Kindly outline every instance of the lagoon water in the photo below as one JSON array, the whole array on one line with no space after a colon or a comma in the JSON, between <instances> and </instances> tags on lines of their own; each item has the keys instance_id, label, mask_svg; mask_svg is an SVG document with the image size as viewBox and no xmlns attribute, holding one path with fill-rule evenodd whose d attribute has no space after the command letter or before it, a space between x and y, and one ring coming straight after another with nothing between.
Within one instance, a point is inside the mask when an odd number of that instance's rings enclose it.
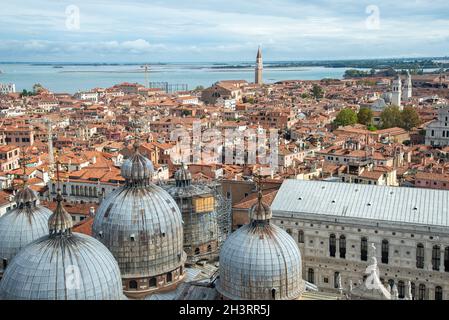
<instances>
[{"instance_id":1,"label":"lagoon water","mask_svg":"<svg viewBox=\"0 0 449 320\"><path fill-rule=\"evenodd\" d=\"M15 83L17 91L30 90L35 83L39 83L54 92L74 93L80 90L87 90L98 87L106 88L122 82L132 82L145 83L145 76L142 66L138 64L110 64L106 65L82 64L28 64L22 63L12 64L0 63L0 83ZM167 82L171 84L187 84L189 89L193 89L199 85L207 87L220 80L239 80L254 81L254 67L246 63L169 63L150 65L150 70L148 76L150 82ZM283 80L292 80L296 79L307 80L317 80L325 78L336 78L341 79L347 68L305 67L290 67L277 64L275 68L267 64L264 71L264 80L267 84Z\"/></svg>"}]
</instances>

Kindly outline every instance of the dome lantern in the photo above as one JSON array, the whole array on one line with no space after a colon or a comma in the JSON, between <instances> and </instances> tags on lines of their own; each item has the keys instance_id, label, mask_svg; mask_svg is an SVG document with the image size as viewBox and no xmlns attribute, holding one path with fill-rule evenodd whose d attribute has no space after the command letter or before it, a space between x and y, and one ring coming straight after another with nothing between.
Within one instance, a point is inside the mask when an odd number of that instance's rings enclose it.
<instances>
[{"instance_id":1,"label":"dome lantern","mask_svg":"<svg viewBox=\"0 0 449 320\"><path fill-rule=\"evenodd\" d=\"M134 152L122 165L121 169L121 173L122 177L126 180L126 185L137 186L148 186L152 178L154 172L154 168L152 162L147 158L141 154L139 150L140 142L136 140L133 145Z\"/></svg>"},{"instance_id":2,"label":"dome lantern","mask_svg":"<svg viewBox=\"0 0 449 320\"><path fill-rule=\"evenodd\" d=\"M258 191L258 198L257 203L253 205L250 211L250 215L251 223L256 223L264 224L269 222L272 217L272 212L270 206L264 203L262 199L263 198L262 189L262 177L259 175L255 175L256 184Z\"/></svg>"},{"instance_id":3,"label":"dome lantern","mask_svg":"<svg viewBox=\"0 0 449 320\"><path fill-rule=\"evenodd\" d=\"M73 227L72 217L70 215L64 208L62 204L63 199L60 188L58 188L56 200L57 201L57 205L55 210L49 219L48 224L50 236L59 236L70 235Z\"/></svg>"},{"instance_id":4,"label":"dome lantern","mask_svg":"<svg viewBox=\"0 0 449 320\"><path fill-rule=\"evenodd\" d=\"M176 185L178 187L185 187L190 185L191 183L192 177L190 172L185 164L186 163L182 163L180 168L176 171L175 175Z\"/></svg>"}]
</instances>

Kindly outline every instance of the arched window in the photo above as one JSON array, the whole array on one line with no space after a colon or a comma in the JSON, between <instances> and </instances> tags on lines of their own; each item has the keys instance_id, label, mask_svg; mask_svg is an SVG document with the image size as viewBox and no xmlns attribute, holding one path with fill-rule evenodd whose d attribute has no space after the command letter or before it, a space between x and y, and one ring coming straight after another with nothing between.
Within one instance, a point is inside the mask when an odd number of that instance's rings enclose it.
<instances>
[{"instance_id":1,"label":"arched window","mask_svg":"<svg viewBox=\"0 0 449 320\"><path fill-rule=\"evenodd\" d=\"M388 264L389 260L389 243L387 240L383 240L382 242L381 253L381 262L384 264Z\"/></svg>"},{"instance_id":2,"label":"arched window","mask_svg":"<svg viewBox=\"0 0 449 320\"><path fill-rule=\"evenodd\" d=\"M172 273L170 272L168 273L167 274L166 279L167 283L171 283L172 281Z\"/></svg>"},{"instance_id":3,"label":"arched window","mask_svg":"<svg viewBox=\"0 0 449 320\"><path fill-rule=\"evenodd\" d=\"M401 299L405 298L405 285L403 281L398 281L398 290L399 298Z\"/></svg>"},{"instance_id":4,"label":"arched window","mask_svg":"<svg viewBox=\"0 0 449 320\"><path fill-rule=\"evenodd\" d=\"M75 189L73 185L71 187L71 195L75 195L75 193L74 189Z\"/></svg>"},{"instance_id":5,"label":"arched window","mask_svg":"<svg viewBox=\"0 0 449 320\"><path fill-rule=\"evenodd\" d=\"M212 246L210 245L207 246L207 251L210 252L212 251Z\"/></svg>"},{"instance_id":6,"label":"arched window","mask_svg":"<svg viewBox=\"0 0 449 320\"><path fill-rule=\"evenodd\" d=\"M435 300L443 300L443 292L442 287L438 286L435 289Z\"/></svg>"},{"instance_id":7,"label":"arched window","mask_svg":"<svg viewBox=\"0 0 449 320\"><path fill-rule=\"evenodd\" d=\"M2 259L3 269L4 271L6 268L8 263L7 259Z\"/></svg>"},{"instance_id":8,"label":"arched window","mask_svg":"<svg viewBox=\"0 0 449 320\"><path fill-rule=\"evenodd\" d=\"M309 268L308 271L308 282L312 283L313 285L314 281L314 270L311 268Z\"/></svg>"},{"instance_id":9,"label":"arched window","mask_svg":"<svg viewBox=\"0 0 449 320\"><path fill-rule=\"evenodd\" d=\"M445 268L445 272L449 272L449 247L446 247L445 250L444 262Z\"/></svg>"},{"instance_id":10,"label":"arched window","mask_svg":"<svg viewBox=\"0 0 449 320\"><path fill-rule=\"evenodd\" d=\"M421 284L419 285L418 300L425 300L426 286L424 284Z\"/></svg>"},{"instance_id":11,"label":"arched window","mask_svg":"<svg viewBox=\"0 0 449 320\"><path fill-rule=\"evenodd\" d=\"M152 287L156 287L157 285L157 281L155 277L151 278L150 278L149 282L149 286Z\"/></svg>"},{"instance_id":12,"label":"arched window","mask_svg":"<svg viewBox=\"0 0 449 320\"><path fill-rule=\"evenodd\" d=\"M195 250L195 255L196 255L200 254L200 250L201 249L197 248Z\"/></svg>"},{"instance_id":13,"label":"arched window","mask_svg":"<svg viewBox=\"0 0 449 320\"><path fill-rule=\"evenodd\" d=\"M299 230L298 233L298 243L304 243L304 234L303 230Z\"/></svg>"},{"instance_id":14,"label":"arched window","mask_svg":"<svg viewBox=\"0 0 449 320\"><path fill-rule=\"evenodd\" d=\"M129 288L132 289L136 290L137 288L137 281L133 280L129 281Z\"/></svg>"},{"instance_id":15,"label":"arched window","mask_svg":"<svg viewBox=\"0 0 449 320\"><path fill-rule=\"evenodd\" d=\"M54 183L53 185L52 183L52 193L55 193L56 191L56 189L54 188L56 188Z\"/></svg>"},{"instance_id":16,"label":"arched window","mask_svg":"<svg viewBox=\"0 0 449 320\"><path fill-rule=\"evenodd\" d=\"M339 240L340 258L345 259L346 255L346 237L343 235L341 235Z\"/></svg>"},{"instance_id":17,"label":"arched window","mask_svg":"<svg viewBox=\"0 0 449 320\"><path fill-rule=\"evenodd\" d=\"M364 236L361 240L361 260L363 261L367 261L368 253L368 239L365 237Z\"/></svg>"},{"instance_id":18,"label":"arched window","mask_svg":"<svg viewBox=\"0 0 449 320\"><path fill-rule=\"evenodd\" d=\"M64 183L63 188L63 194L66 195L67 194L66 190L66 186Z\"/></svg>"},{"instance_id":19,"label":"arched window","mask_svg":"<svg viewBox=\"0 0 449 320\"><path fill-rule=\"evenodd\" d=\"M331 234L329 238L329 253L331 257L335 257L336 251L336 238L335 234Z\"/></svg>"},{"instance_id":20,"label":"arched window","mask_svg":"<svg viewBox=\"0 0 449 320\"><path fill-rule=\"evenodd\" d=\"M271 291L271 295L273 300L275 300L276 296L276 289L273 288Z\"/></svg>"},{"instance_id":21,"label":"arched window","mask_svg":"<svg viewBox=\"0 0 449 320\"><path fill-rule=\"evenodd\" d=\"M416 264L417 268L422 269L424 268L424 245L420 243L417 245L416 256Z\"/></svg>"},{"instance_id":22,"label":"arched window","mask_svg":"<svg viewBox=\"0 0 449 320\"><path fill-rule=\"evenodd\" d=\"M339 288L339 277L340 273L339 272L335 272L334 275L334 288L337 289Z\"/></svg>"},{"instance_id":23,"label":"arched window","mask_svg":"<svg viewBox=\"0 0 449 320\"><path fill-rule=\"evenodd\" d=\"M437 271L440 269L441 253L440 248L438 245L434 245L432 251L432 269L436 271Z\"/></svg>"},{"instance_id":24,"label":"arched window","mask_svg":"<svg viewBox=\"0 0 449 320\"><path fill-rule=\"evenodd\" d=\"M416 286L414 282L411 282L411 287L412 299L415 300L416 294Z\"/></svg>"},{"instance_id":25,"label":"arched window","mask_svg":"<svg viewBox=\"0 0 449 320\"><path fill-rule=\"evenodd\" d=\"M390 289L392 289L395 283L393 279L389 279L388 282L389 287L390 285Z\"/></svg>"}]
</instances>

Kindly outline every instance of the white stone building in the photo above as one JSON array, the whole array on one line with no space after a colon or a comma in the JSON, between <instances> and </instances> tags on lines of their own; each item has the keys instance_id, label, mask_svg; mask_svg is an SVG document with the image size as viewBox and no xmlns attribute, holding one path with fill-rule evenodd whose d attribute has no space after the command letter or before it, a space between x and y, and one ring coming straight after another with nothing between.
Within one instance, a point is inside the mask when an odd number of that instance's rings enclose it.
<instances>
[{"instance_id":1,"label":"white stone building","mask_svg":"<svg viewBox=\"0 0 449 320\"><path fill-rule=\"evenodd\" d=\"M4 84L0 83L0 94L4 94L15 93L16 91L15 84Z\"/></svg>"},{"instance_id":2,"label":"white stone building","mask_svg":"<svg viewBox=\"0 0 449 320\"><path fill-rule=\"evenodd\" d=\"M339 276L344 289L348 290L351 283L360 283L369 264L372 243L377 247L376 253L382 282L398 287L399 298L404 298L406 285L410 280L414 299L431 300L449 299L449 191L348 184L318 181L285 180L272 205L274 223L286 230L298 243L303 259L303 275L306 281L314 283L323 291L337 292Z\"/></svg>"},{"instance_id":3,"label":"white stone building","mask_svg":"<svg viewBox=\"0 0 449 320\"><path fill-rule=\"evenodd\" d=\"M428 125L426 129L425 144L427 145L444 147L449 145L449 105L445 105L440 108L438 112L438 119L432 122Z\"/></svg>"},{"instance_id":4,"label":"white stone building","mask_svg":"<svg viewBox=\"0 0 449 320\"><path fill-rule=\"evenodd\" d=\"M95 92L80 92L80 91L75 94L75 98L80 100L87 101L94 103L98 103L99 99L99 93Z\"/></svg>"}]
</instances>

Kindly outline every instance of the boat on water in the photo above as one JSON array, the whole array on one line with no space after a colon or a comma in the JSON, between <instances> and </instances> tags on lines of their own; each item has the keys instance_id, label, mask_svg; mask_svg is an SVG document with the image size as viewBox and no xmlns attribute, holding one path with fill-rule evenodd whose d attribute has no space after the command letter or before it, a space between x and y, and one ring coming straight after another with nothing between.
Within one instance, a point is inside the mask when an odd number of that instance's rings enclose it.
<instances>
[{"instance_id":1,"label":"boat on water","mask_svg":"<svg viewBox=\"0 0 449 320\"><path fill-rule=\"evenodd\" d=\"M57 66L53 66L53 68L63 68L63 66L61 66L55 65Z\"/></svg>"}]
</instances>

